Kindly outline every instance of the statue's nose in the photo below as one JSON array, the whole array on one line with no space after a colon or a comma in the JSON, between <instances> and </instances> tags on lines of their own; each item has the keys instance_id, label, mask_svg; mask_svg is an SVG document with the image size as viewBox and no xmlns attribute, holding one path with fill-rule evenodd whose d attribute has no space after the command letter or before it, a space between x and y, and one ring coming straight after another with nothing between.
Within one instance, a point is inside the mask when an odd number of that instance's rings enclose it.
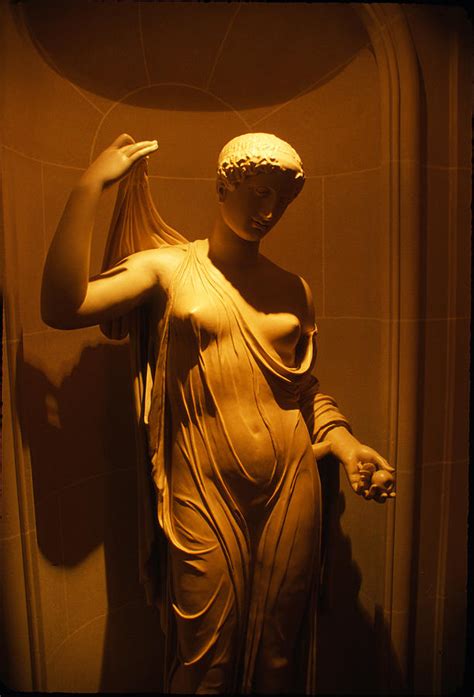
<instances>
[{"instance_id":1,"label":"statue's nose","mask_svg":"<svg viewBox=\"0 0 474 697\"><path fill-rule=\"evenodd\" d=\"M275 192L271 191L261 202L259 213L260 217L265 221L270 221L273 217L275 208L277 204L277 197Z\"/></svg>"}]
</instances>

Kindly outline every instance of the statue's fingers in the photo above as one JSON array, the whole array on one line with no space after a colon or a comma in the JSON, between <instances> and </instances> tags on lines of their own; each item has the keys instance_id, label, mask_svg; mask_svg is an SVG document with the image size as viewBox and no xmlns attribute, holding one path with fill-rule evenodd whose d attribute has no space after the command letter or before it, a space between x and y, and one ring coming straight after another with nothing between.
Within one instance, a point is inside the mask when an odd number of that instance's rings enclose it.
<instances>
[{"instance_id":1,"label":"statue's fingers","mask_svg":"<svg viewBox=\"0 0 474 697\"><path fill-rule=\"evenodd\" d=\"M369 487L371 483L371 479L373 475L374 470L367 468L363 468L359 470L358 474L359 482L360 480L365 487Z\"/></svg>"},{"instance_id":2,"label":"statue's fingers","mask_svg":"<svg viewBox=\"0 0 474 697\"><path fill-rule=\"evenodd\" d=\"M118 148L122 147L126 145L135 143L135 141L130 135L126 133L123 133L120 135L113 141L112 146Z\"/></svg>"},{"instance_id":3,"label":"statue's fingers","mask_svg":"<svg viewBox=\"0 0 474 697\"><path fill-rule=\"evenodd\" d=\"M362 478L360 482L360 485L361 489L364 489L368 491L370 490L371 481L370 483L370 477L368 478Z\"/></svg>"},{"instance_id":4,"label":"statue's fingers","mask_svg":"<svg viewBox=\"0 0 474 697\"><path fill-rule=\"evenodd\" d=\"M380 491L384 491L388 493L394 488L395 482L394 477L391 472L383 469L378 469L373 475L371 481L372 485L378 487Z\"/></svg>"},{"instance_id":5,"label":"statue's fingers","mask_svg":"<svg viewBox=\"0 0 474 697\"><path fill-rule=\"evenodd\" d=\"M380 468L386 470L390 472L395 472L395 468L390 465L383 457L379 455L378 457L377 464Z\"/></svg>"},{"instance_id":6,"label":"statue's fingers","mask_svg":"<svg viewBox=\"0 0 474 697\"><path fill-rule=\"evenodd\" d=\"M371 489L369 483L361 483L360 494L363 498L367 500L371 498L372 498L372 494Z\"/></svg>"},{"instance_id":7,"label":"statue's fingers","mask_svg":"<svg viewBox=\"0 0 474 697\"><path fill-rule=\"evenodd\" d=\"M355 493L359 495L363 495L364 489L364 488L363 484L359 481L354 481L351 485Z\"/></svg>"},{"instance_id":8,"label":"statue's fingers","mask_svg":"<svg viewBox=\"0 0 474 697\"><path fill-rule=\"evenodd\" d=\"M361 452L362 458L361 462L366 466L370 465L376 469L381 469L393 472L394 468L375 450L367 446L363 446Z\"/></svg>"},{"instance_id":9,"label":"statue's fingers","mask_svg":"<svg viewBox=\"0 0 474 697\"><path fill-rule=\"evenodd\" d=\"M390 490L388 490L382 485L376 484L372 484L369 490L372 498L376 500L386 500L390 494Z\"/></svg>"},{"instance_id":10,"label":"statue's fingers","mask_svg":"<svg viewBox=\"0 0 474 697\"><path fill-rule=\"evenodd\" d=\"M379 490L375 492L373 497L376 502L381 503L385 502L387 500L388 496L387 492L381 491Z\"/></svg>"},{"instance_id":11,"label":"statue's fingers","mask_svg":"<svg viewBox=\"0 0 474 697\"><path fill-rule=\"evenodd\" d=\"M369 490L369 494L368 494L367 498L370 498L374 500L378 503L385 503L389 498L393 498L396 496L395 492L389 491L383 488L378 485L372 485Z\"/></svg>"},{"instance_id":12,"label":"statue's fingers","mask_svg":"<svg viewBox=\"0 0 474 697\"><path fill-rule=\"evenodd\" d=\"M133 163L141 158L145 157L158 149L158 145L156 142L152 144L145 146L139 150L136 151L130 155L129 154L129 158Z\"/></svg>"},{"instance_id":13,"label":"statue's fingers","mask_svg":"<svg viewBox=\"0 0 474 697\"><path fill-rule=\"evenodd\" d=\"M136 143L130 144L122 148L122 152L126 155L131 158L137 153L143 154L143 151L146 150L152 146L156 149L158 146L157 140L150 140L148 141L141 141Z\"/></svg>"},{"instance_id":14,"label":"statue's fingers","mask_svg":"<svg viewBox=\"0 0 474 697\"><path fill-rule=\"evenodd\" d=\"M370 472L374 472L376 468L375 464L369 460L360 460L357 464L358 470L359 472L364 471Z\"/></svg>"}]
</instances>

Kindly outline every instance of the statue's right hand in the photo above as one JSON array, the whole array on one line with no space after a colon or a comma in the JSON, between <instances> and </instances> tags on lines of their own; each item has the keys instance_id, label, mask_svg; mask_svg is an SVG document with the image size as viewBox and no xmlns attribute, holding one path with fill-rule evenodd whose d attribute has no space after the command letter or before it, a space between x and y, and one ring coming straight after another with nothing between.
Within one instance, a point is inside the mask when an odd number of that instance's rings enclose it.
<instances>
[{"instance_id":1,"label":"statue's right hand","mask_svg":"<svg viewBox=\"0 0 474 697\"><path fill-rule=\"evenodd\" d=\"M158 144L156 140L135 142L133 138L127 134L121 134L116 140L97 157L87 169L81 179L86 183L91 182L106 187L118 181L124 177L135 163L158 149Z\"/></svg>"}]
</instances>

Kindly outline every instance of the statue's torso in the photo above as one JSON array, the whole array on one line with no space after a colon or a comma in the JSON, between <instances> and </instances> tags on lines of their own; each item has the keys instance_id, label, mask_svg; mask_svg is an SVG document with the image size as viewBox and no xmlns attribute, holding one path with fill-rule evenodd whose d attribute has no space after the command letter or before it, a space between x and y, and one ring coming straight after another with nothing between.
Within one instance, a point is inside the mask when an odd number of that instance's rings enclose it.
<instances>
[{"instance_id":1,"label":"statue's torso","mask_svg":"<svg viewBox=\"0 0 474 697\"><path fill-rule=\"evenodd\" d=\"M311 607L317 592L320 519L320 487L308 430L300 411L299 396L313 364L313 332L301 332L297 313L266 313L264 325L259 312L251 312L233 285L192 245L184 246L172 274L163 303L163 318L156 309L156 363L149 418L154 479L157 487L159 519L168 542L169 618L176 630L182 666L172 676L174 691L189 691L188 675L211 674L203 682L202 692L251 692L251 684L264 684L264 677L298 653L306 652L312 624ZM282 341L291 355L288 364L281 355ZM281 637L282 645L276 648L271 637ZM269 640L265 628L270 627Z\"/></svg>"},{"instance_id":2,"label":"statue's torso","mask_svg":"<svg viewBox=\"0 0 474 697\"><path fill-rule=\"evenodd\" d=\"M263 312L251 306L222 273L200 254L199 246L195 242L189 258L183 258L170 283L167 302L169 338L166 377L166 391L171 417L173 460L173 489L183 494L194 485L189 473L190 468L197 467L201 476L213 481L218 473L244 509L250 504L269 500L293 458L305 453L312 458L309 435L299 410L296 382L292 375L295 365L295 351L301 336L301 322L293 312ZM283 357L291 359L288 366Z\"/></svg>"}]
</instances>

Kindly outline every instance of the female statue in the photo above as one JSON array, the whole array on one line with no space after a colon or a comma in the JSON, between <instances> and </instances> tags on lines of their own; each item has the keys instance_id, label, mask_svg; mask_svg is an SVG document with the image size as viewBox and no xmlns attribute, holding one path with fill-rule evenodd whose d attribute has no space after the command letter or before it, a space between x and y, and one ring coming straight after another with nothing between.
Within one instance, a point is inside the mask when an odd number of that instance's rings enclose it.
<instances>
[{"instance_id":1,"label":"female statue","mask_svg":"<svg viewBox=\"0 0 474 697\"><path fill-rule=\"evenodd\" d=\"M160 565L162 621L167 636L165 690L174 693L314 692L316 598L320 567L321 497L316 458L331 453L341 462L356 494L382 502L393 496L391 468L380 455L357 440L333 399L321 393L313 375L316 329L310 289L302 279L278 267L258 252L260 243L304 185L304 174L300 158L290 145L270 134L247 134L231 140L219 155L217 185L220 213L208 238L190 243L163 223L153 206L147 189L146 158L158 148L156 141L137 142L124 133L90 165L69 198L46 261L42 295L42 314L51 327L70 328L102 323L111 337L130 331L134 346L138 417L146 431L150 472L142 468L142 497L147 501L147 475L154 482L156 531L145 521L143 580L151 581ZM116 210L107 252L109 269L89 280L89 253L94 215L102 189L127 175Z\"/></svg>"}]
</instances>

